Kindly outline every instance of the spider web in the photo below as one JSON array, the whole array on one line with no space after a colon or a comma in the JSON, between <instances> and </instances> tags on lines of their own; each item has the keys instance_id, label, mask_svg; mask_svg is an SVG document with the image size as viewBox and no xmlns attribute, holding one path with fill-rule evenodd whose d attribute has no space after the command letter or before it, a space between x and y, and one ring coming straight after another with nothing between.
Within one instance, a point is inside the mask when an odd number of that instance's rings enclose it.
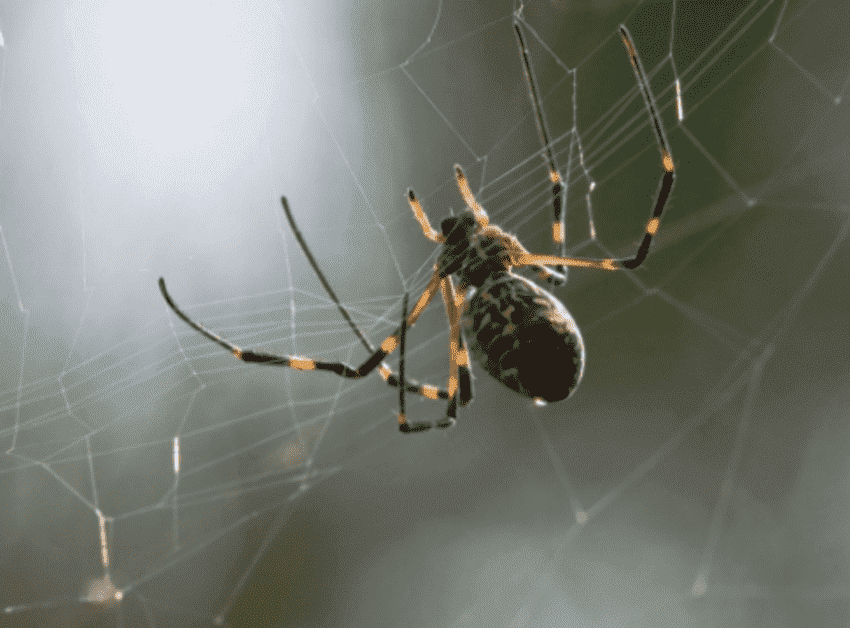
<instances>
[{"instance_id":1,"label":"spider web","mask_svg":"<svg viewBox=\"0 0 850 628\"><path fill-rule=\"evenodd\" d=\"M241 346L357 363L365 354L316 279L282 218L278 198L285 193L322 269L374 345L398 325L402 295L422 292L437 254L410 216L402 193L412 186L434 225L460 203L451 165L461 163L492 219L536 252L551 252L551 193L512 30L513 2L312 3L297 8L269 1L229 6L68 2L60 7L10 2L1 11L3 175L0 223L4 365L0 382L3 496L2 619L12 626L645 625L797 625L845 626L850 619L847 520L848 295L847 106L850 11L843 3L769 0L716 3L526 3L520 13L556 159L569 184L567 238L571 256L627 256L640 240L661 172L657 148L616 27L626 23L642 58L665 123L678 173L677 185L647 261L635 272L573 271L557 293L580 323L589 355L585 378L571 401L538 409L474 369L476 398L450 432L403 436L394 427L398 395L376 376L360 381L241 364L172 316L156 290L159 275L188 315ZM448 340L443 306L433 305L410 332L407 372L422 382L445 382ZM440 419L444 405L409 398L414 420Z\"/></svg>"}]
</instances>

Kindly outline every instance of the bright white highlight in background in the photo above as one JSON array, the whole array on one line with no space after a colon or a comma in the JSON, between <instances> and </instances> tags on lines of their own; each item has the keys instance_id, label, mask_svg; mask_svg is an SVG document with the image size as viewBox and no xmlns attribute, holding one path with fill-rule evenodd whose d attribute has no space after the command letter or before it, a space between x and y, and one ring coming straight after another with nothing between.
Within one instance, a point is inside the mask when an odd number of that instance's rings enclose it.
<instances>
[{"instance_id":1,"label":"bright white highlight in background","mask_svg":"<svg viewBox=\"0 0 850 628\"><path fill-rule=\"evenodd\" d=\"M280 32L274 6L263 3L231 2L212 7L198 0L175 2L156 0L139 5L113 1L101 4L77 3L69 12L76 47L74 61L82 117L91 136L82 138L84 142L94 142L95 158L105 170L115 169L134 174L142 189L170 184L159 180L170 172L175 175L170 183L182 188L193 179L195 184L213 183L233 168L227 164L242 143L265 132L266 112L278 93L268 80L268 66L278 60Z\"/></svg>"}]
</instances>

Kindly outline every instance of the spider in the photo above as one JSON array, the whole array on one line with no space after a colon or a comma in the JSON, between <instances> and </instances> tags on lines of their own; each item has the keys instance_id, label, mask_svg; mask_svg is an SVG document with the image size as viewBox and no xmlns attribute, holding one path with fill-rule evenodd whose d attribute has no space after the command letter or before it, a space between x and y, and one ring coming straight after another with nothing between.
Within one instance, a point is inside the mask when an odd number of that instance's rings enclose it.
<instances>
[{"instance_id":1,"label":"spider","mask_svg":"<svg viewBox=\"0 0 850 628\"><path fill-rule=\"evenodd\" d=\"M384 381L399 390L398 428L404 433L422 432L432 427L445 428L455 425L458 405L465 406L473 399L469 353L487 373L510 389L541 404L566 400L576 389L584 372L585 352L581 334L571 314L555 296L512 270L528 266L552 283L563 282L563 268L569 266L613 270L636 268L644 261L675 180L673 161L643 66L625 26L620 25L620 32L659 145L663 172L653 210L637 253L633 258L592 260L565 256L562 205L563 184L553 157L528 55L518 20L514 25L528 89L553 186L553 243L561 246L561 255L530 254L515 236L490 223L488 214L476 199L461 166L455 165L456 183L466 206L458 215L442 219L440 232L433 228L413 190L407 189L407 201L426 239L442 246L428 285L409 313L407 293L403 297L402 322L375 350L354 322L320 269L295 221L285 196L281 200L290 227L317 276L341 314L370 355L360 366L242 349L193 321L178 308L167 291L163 277L158 282L165 301L180 319L242 361L293 368L302 371L329 371L346 378L363 378L377 368ZM446 389L405 379L404 352L407 332L440 291L449 321L449 375ZM445 418L436 423L406 420L404 393L417 394L429 399L449 400ZM399 373L394 373L382 360L400 347ZM468 352L466 338L471 338Z\"/></svg>"}]
</instances>

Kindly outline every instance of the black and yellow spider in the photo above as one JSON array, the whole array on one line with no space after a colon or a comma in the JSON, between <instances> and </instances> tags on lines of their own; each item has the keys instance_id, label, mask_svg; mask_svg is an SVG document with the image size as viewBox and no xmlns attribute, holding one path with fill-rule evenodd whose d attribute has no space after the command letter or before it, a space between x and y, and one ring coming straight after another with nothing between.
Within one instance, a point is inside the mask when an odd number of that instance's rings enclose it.
<instances>
[{"instance_id":1,"label":"black and yellow spider","mask_svg":"<svg viewBox=\"0 0 850 628\"><path fill-rule=\"evenodd\" d=\"M565 265L610 270L637 268L645 258L675 180L673 161L642 64L625 25L619 27L660 148L663 173L652 214L647 224L643 240L634 258L591 260L564 256L561 177L554 163L519 22L514 23L527 82L552 181L554 204L553 241L562 247L561 255L541 255L529 253L516 237L489 223L488 215L475 198L460 165L455 166L456 183L467 206L458 215L443 219L440 232L433 229L412 189L407 191L407 201L426 238L442 247L429 283L409 314L405 294L402 324L375 350L354 323L317 264L293 218L286 197L281 198L286 217L311 266L345 320L371 355L359 367L295 356L285 356L241 349L190 319L172 300L161 277L158 282L165 301L182 320L241 360L308 371L329 371L346 378L362 378L376 369L389 385L400 389L399 429L406 433L423 431L435 426L428 422L408 423L404 408L404 392L448 401L447 417L434 425L441 429L455 424L458 403L466 406L473 398L469 358L465 338L470 338L470 353L490 375L509 388L540 403L565 400L575 390L583 375L585 358L582 338L573 317L559 300L533 282L514 273L513 269L529 266L537 270L545 280L558 283ZM450 327L449 340L450 367L447 388L405 380L404 347L408 327L413 326L439 291L442 295ZM399 373L394 373L382 360L397 348L401 349Z\"/></svg>"}]
</instances>

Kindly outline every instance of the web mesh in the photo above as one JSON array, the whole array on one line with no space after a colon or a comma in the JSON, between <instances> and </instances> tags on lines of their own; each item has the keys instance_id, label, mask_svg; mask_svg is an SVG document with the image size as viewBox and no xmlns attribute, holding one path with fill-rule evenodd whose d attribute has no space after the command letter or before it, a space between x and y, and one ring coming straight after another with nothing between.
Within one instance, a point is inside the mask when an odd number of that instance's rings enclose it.
<instances>
[{"instance_id":1,"label":"web mesh","mask_svg":"<svg viewBox=\"0 0 850 628\"><path fill-rule=\"evenodd\" d=\"M766 0L718 3L435 2L299 6L269 2L223 7L157 4L42 7L9 4L1 13L3 176L0 224L4 365L0 379L4 536L0 606L9 625L452 625L788 625L845 626L850 618L850 557L846 540L848 337L850 331L847 106L850 11L843 3ZM399 324L403 293L421 294L439 251L423 237L403 198L413 188L433 223L462 207L451 166L461 163L489 217L535 252L553 253L551 188L512 29L516 18L523 27L556 162L568 187L566 239L570 256L629 256L643 233L661 172L655 140L616 27L629 27L659 105L677 167L677 186L647 261L635 272L570 271L568 284L555 290L580 323L589 355L585 379L571 401L540 408L504 389L474 365L476 398L449 432L402 436L396 430L397 393L375 375L362 381L242 364L176 319L158 296L158 275L187 314L239 346L358 364L366 354L312 273L279 210L285 193L312 249L357 324L375 346ZM444 386L448 364L446 314L437 300L408 334L407 373L419 380ZM410 397L409 418L440 419L444 404Z\"/></svg>"}]
</instances>

